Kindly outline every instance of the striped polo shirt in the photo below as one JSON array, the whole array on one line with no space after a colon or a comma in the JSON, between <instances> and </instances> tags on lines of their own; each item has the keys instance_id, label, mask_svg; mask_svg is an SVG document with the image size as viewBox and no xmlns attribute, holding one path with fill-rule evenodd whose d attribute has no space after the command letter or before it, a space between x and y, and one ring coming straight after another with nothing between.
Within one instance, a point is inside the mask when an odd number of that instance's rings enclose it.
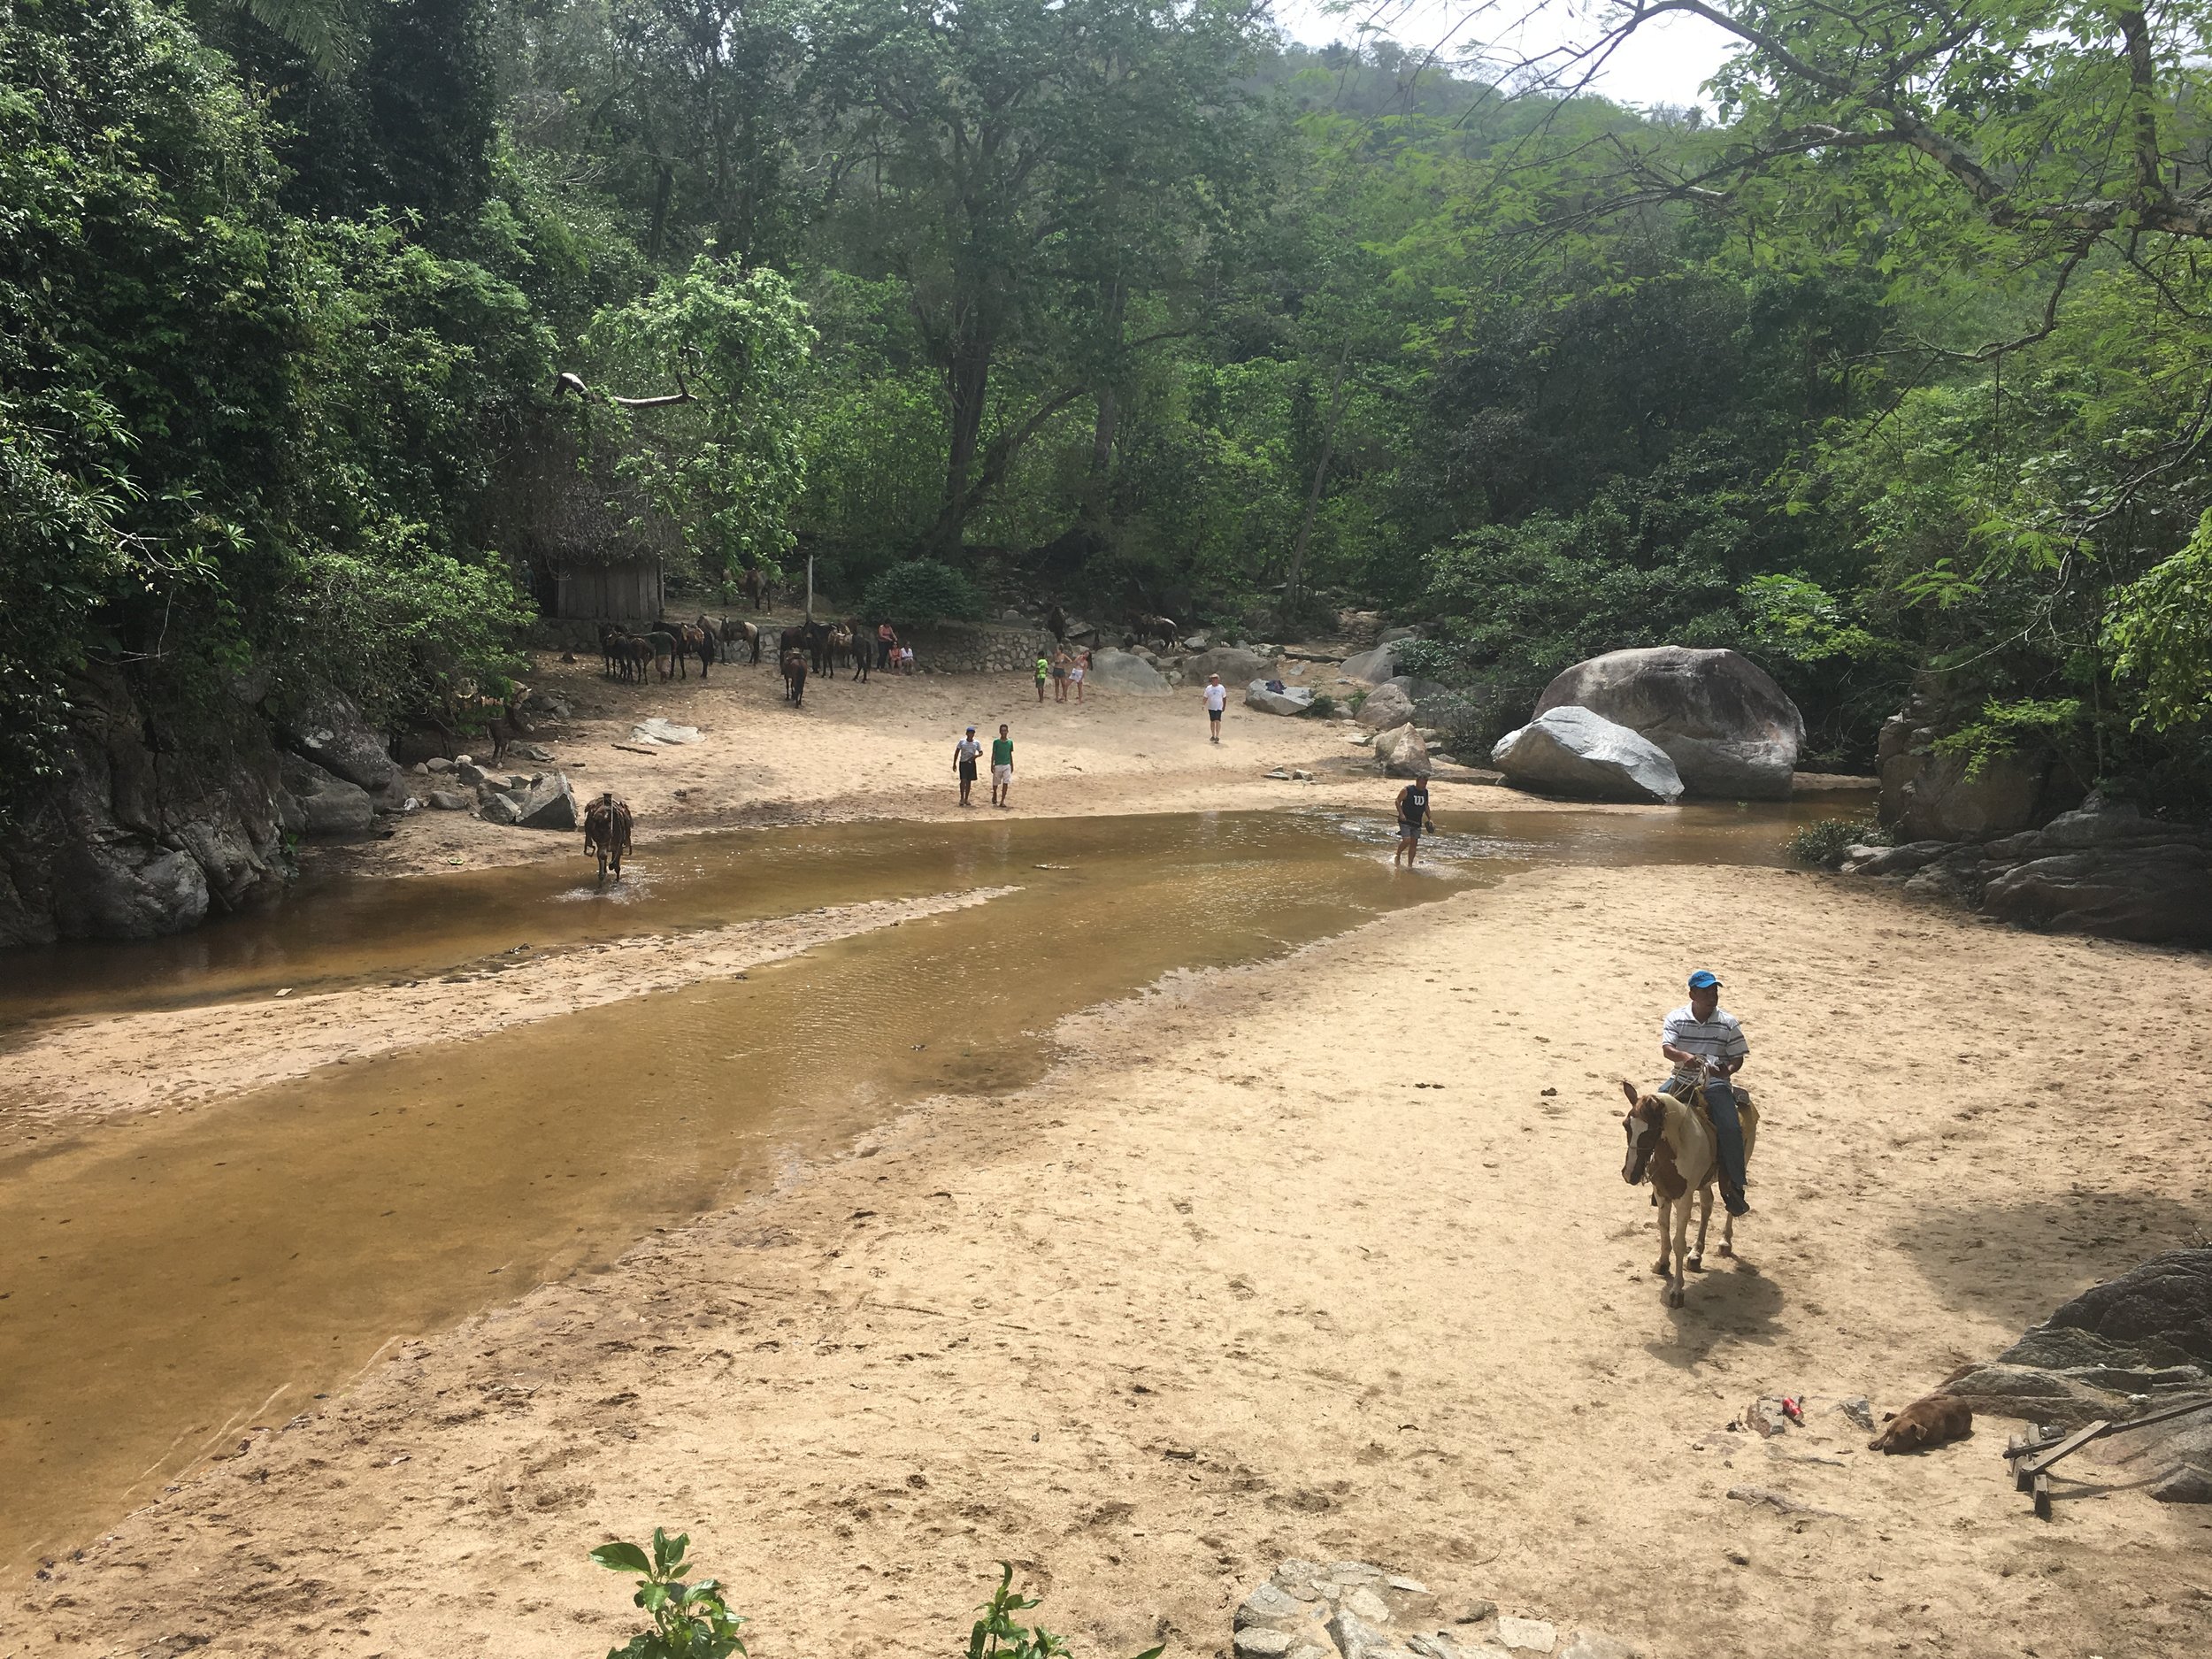
<instances>
[{"instance_id":1,"label":"striped polo shirt","mask_svg":"<svg viewBox=\"0 0 2212 1659\"><path fill-rule=\"evenodd\" d=\"M1747 1056L1749 1048L1735 1017L1717 1008L1709 1019L1699 1021L1686 1003L1668 1014L1662 1025L1663 1044L1707 1059L1731 1060ZM1693 1075L1678 1065L1672 1076L1678 1079Z\"/></svg>"}]
</instances>

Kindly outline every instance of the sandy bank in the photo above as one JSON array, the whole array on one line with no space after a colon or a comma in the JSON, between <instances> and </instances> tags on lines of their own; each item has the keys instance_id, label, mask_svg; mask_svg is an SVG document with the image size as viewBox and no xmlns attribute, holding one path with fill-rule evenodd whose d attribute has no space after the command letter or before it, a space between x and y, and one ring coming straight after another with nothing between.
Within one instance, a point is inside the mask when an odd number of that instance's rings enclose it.
<instances>
[{"instance_id":1,"label":"sandy bank","mask_svg":"<svg viewBox=\"0 0 2212 1659\"><path fill-rule=\"evenodd\" d=\"M991 887L922 898L855 903L685 933L680 949L641 951L628 939L482 959L433 979L229 1003L66 1020L41 1025L7 1053L7 1097L0 1105L0 1125L11 1131L153 1108L174 1109L300 1077L322 1066L470 1037L712 979L726 978L835 940L987 902L1011 889Z\"/></svg>"},{"instance_id":2,"label":"sandy bank","mask_svg":"<svg viewBox=\"0 0 2212 1659\"><path fill-rule=\"evenodd\" d=\"M771 1195L643 1244L610 1273L555 1286L404 1350L311 1417L242 1435L240 1451L26 1588L0 1619L0 1653L404 1654L600 1652L627 1632L625 1587L583 1562L589 1544L680 1524L756 1620L747 1635L761 1659L837 1646L918 1655L952 1648L999 1555L1015 1559L1085 1654L1219 1650L1235 1597L1280 1555L1373 1557L1528 1611L1620 1631L1659 1654L2185 1654L2204 1648L2206 1516L2127 1496L2069 1502L2039 1525L2001 1478L2002 1422L1925 1457L1878 1459L1832 1414L1770 1449L1724 1428L1744 1402L1768 1389L1902 1403L1963 1356L1986 1352L2076 1288L2212 1225L2212 1181L2196 1103L2212 1088L2212 962L2090 941L2027 937L1780 872L1552 870L1383 920L1334 945L1078 1021L1079 1059L1011 1100L941 1099ZM1741 1266L1706 1274L1671 1315L1649 1276L1649 1210L1621 1180L1614 1079L1650 1070L1655 1024L1691 956L1721 967L1752 1037L1768 1122ZM1794 1521L1723 1496L1736 1483L1777 1487L1848 1518Z\"/></svg>"}]
</instances>

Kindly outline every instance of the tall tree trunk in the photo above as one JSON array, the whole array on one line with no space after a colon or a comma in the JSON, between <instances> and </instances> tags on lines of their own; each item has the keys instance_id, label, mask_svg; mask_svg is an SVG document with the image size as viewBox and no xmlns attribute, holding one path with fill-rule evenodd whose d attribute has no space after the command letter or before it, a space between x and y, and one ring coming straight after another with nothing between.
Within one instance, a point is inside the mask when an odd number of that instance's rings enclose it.
<instances>
[{"instance_id":1,"label":"tall tree trunk","mask_svg":"<svg viewBox=\"0 0 2212 1659\"><path fill-rule=\"evenodd\" d=\"M1096 411L1089 472L1094 480L1104 480L1109 471L1118 415L1118 402L1115 386L1109 384L1100 388L1096 394ZM1099 492L1098 513L1104 518L1104 494L1102 488Z\"/></svg>"},{"instance_id":2,"label":"tall tree trunk","mask_svg":"<svg viewBox=\"0 0 2212 1659\"><path fill-rule=\"evenodd\" d=\"M648 242L647 257L649 265L657 266L664 249L667 221L672 190L672 168L664 161L656 162L656 187Z\"/></svg>"},{"instance_id":3,"label":"tall tree trunk","mask_svg":"<svg viewBox=\"0 0 2212 1659\"><path fill-rule=\"evenodd\" d=\"M949 399L949 435L946 472L939 516L928 536L929 548L940 557L958 553L966 520L973 504L972 473L980 442L980 433L987 396L994 342L987 337L964 333L954 341L946 378Z\"/></svg>"},{"instance_id":4,"label":"tall tree trunk","mask_svg":"<svg viewBox=\"0 0 2212 1659\"><path fill-rule=\"evenodd\" d=\"M1348 345L1340 358L1333 381L1330 410L1323 442L1300 526L1288 564L1286 588L1286 604L1294 604L1302 595L1304 562L1331 461L1340 419L1348 399Z\"/></svg>"}]
</instances>

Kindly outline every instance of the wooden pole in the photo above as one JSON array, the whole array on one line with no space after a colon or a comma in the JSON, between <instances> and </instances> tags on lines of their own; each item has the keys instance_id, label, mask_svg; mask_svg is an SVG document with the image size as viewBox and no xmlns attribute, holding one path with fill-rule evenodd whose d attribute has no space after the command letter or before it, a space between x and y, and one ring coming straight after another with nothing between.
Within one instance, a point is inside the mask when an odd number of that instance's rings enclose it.
<instances>
[{"instance_id":1,"label":"wooden pole","mask_svg":"<svg viewBox=\"0 0 2212 1659\"><path fill-rule=\"evenodd\" d=\"M814 556L810 555L808 558L807 570L807 594L805 604L805 620L810 624L813 621L812 610L814 592Z\"/></svg>"}]
</instances>

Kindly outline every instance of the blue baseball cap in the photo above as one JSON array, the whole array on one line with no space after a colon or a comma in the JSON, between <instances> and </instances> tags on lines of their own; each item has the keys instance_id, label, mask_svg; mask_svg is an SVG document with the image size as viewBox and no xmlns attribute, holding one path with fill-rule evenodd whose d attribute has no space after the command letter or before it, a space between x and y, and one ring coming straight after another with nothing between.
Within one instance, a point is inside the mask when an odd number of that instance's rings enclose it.
<instances>
[{"instance_id":1,"label":"blue baseball cap","mask_svg":"<svg viewBox=\"0 0 2212 1659\"><path fill-rule=\"evenodd\" d=\"M1700 970L1695 972L1689 977L1688 985L1692 990L1720 987L1722 982L1710 971Z\"/></svg>"}]
</instances>

